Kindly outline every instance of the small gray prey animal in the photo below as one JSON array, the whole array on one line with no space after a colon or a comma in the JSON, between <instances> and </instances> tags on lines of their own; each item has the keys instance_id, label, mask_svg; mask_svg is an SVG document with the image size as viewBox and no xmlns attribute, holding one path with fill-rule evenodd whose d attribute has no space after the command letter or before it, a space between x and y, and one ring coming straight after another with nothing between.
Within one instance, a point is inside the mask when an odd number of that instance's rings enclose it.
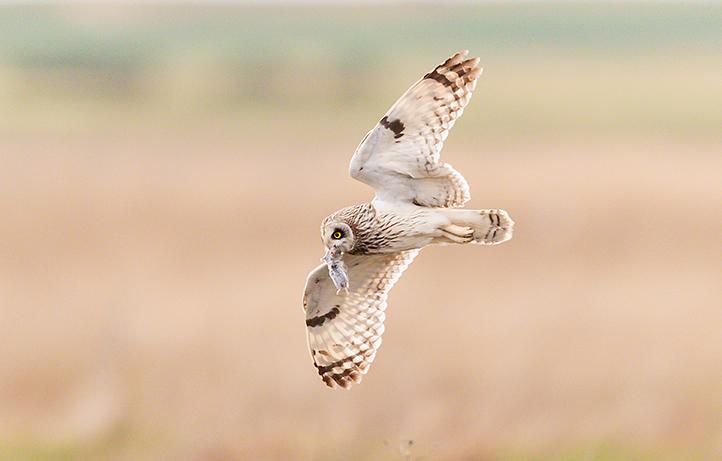
<instances>
[{"instance_id":1,"label":"small gray prey animal","mask_svg":"<svg viewBox=\"0 0 722 461\"><path fill-rule=\"evenodd\" d=\"M321 225L321 237L326 250L322 264L308 274L303 297L308 343L314 365L323 382L330 387L349 388L366 374L381 344L388 293L422 248L432 244L470 244L495 245L511 239L514 223L506 211L498 209L473 210L460 208L470 199L469 187L464 177L439 157L446 137L468 103L482 70L478 58L467 58L468 51L455 54L436 67L409 88L363 139L351 159L350 176L374 188L375 198L370 202L344 208L325 218Z\"/></svg>"}]
</instances>

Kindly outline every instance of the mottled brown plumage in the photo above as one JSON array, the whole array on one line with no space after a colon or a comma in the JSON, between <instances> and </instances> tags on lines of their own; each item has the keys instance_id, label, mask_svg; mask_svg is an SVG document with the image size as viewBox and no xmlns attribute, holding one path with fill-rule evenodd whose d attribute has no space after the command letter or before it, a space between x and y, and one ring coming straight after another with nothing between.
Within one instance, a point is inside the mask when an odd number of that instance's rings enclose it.
<instances>
[{"instance_id":1,"label":"mottled brown plumage","mask_svg":"<svg viewBox=\"0 0 722 461\"><path fill-rule=\"evenodd\" d=\"M511 239L513 222L505 211L496 209L482 210L455 209L471 199L466 179L449 165L440 161L440 152L449 131L468 103L481 71L478 58L466 59L467 51L455 54L428 73L405 93L363 139L353 156L350 167L351 176L373 187L377 195L373 201L341 209L325 218L321 225L321 235L326 251L322 264L309 274L303 298L309 345L314 364L324 383L331 387L348 388L366 373L380 345L389 291L423 247L430 244L496 244Z\"/></svg>"}]
</instances>

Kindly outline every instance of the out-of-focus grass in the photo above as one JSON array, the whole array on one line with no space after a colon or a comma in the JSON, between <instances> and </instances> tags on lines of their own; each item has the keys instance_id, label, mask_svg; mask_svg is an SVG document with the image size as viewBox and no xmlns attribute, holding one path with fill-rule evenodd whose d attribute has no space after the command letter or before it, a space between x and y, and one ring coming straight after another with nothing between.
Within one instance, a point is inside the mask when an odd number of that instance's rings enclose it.
<instances>
[{"instance_id":1,"label":"out-of-focus grass","mask_svg":"<svg viewBox=\"0 0 722 461\"><path fill-rule=\"evenodd\" d=\"M437 459L503 459L509 455L546 461L580 454L635 459L650 452L676 459L715 459L722 430L719 287L718 149L709 145L636 145L616 140L603 145L466 143L450 139L444 154L471 181L474 207L508 207L519 227L512 243L492 248L427 248L392 292L383 347L364 383L347 394L323 389L309 361L299 300L305 274L319 261L318 220L340 206L368 199L371 191L347 177L348 144L358 139L345 133L346 140L276 137L259 141L229 131L193 132L122 137L75 135L2 141L3 167L0 171L0 274L4 300L0 336L12 355L0 363L0 426L8 458L73 455L74 459L233 459L398 459L397 439L412 436L417 442L412 453ZM606 439L614 450L596 448ZM469 130L462 120L454 130Z\"/></svg>"},{"instance_id":2,"label":"out-of-focus grass","mask_svg":"<svg viewBox=\"0 0 722 461\"><path fill-rule=\"evenodd\" d=\"M523 52L538 50L587 54L621 53L634 56L654 54L714 53L722 43L718 28L722 19L719 6L712 3L651 4L540 4L520 2L516 4L492 4L481 6L383 6L356 8L291 7L265 8L210 6L79 6L3 7L0 17L0 52L15 63L28 66L84 66L100 68L130 69L145 66L158 59L194 50L230 59L230 64L254 62L262 66L275 66L274 61L302 51L325 50L333 53L333 61L355 70L378 65L379 56L410 54L417 58L428 51L443 52L462 43L473 44L481 52Z\"/></svg>"},{"instance_id":3,"label":"out-of-focus grass","mask_svg":"<svg viewBox=\"0 0 722 461\"><path fill-rule=\"evenodd\" d=\"M469 457L464 455L456 459L482 459L488 461L688 461L714 460L702 452L678 451L642 452L637 449L624 448L611 444L607 446L598 446L571 448L549 451L518 453L518 452L487 454ZM90 461L116 459L127 459L135 461L153 460L157 458L159 452L152 449L140 450L136 447L120 447L112 441L98 441L92 446L54 445L41 441L27 441L21 444L14 442L8 445L0 445L0 459L5 460L42 461ZM416 443L410 444L406 441L401 441L396 444L385 442L372 449L368 445L361 447L356 451L347 446L336 455L328 459L351 459L355 461L417 461L439 459L433 448L422 447L416 450ZM226 449L208 450L191 458L200 461L240 461L248 459L265 459L261 454L259 458L250 458L238 455Z\"/></svg>"},{"instance_id":4,"label":"out-of-focus grass","mask_svg":"<svg viewBox=\"0 0 722 461\"><path fill-rule=\"evenodd\" d=\"M672 450L661 452L643 452L633 449L626 449L612 444L608 446L580 448L535 453L500 455L497 459L500 461L678 461L700 459L705 459L705 455L696 456L689 452L677 453Z\"/></svg>"},{"instance_id":5,"label":"out-of-focus grass","mask_svg":"<svg viewBox=\"0 0 722 461\"><path fill-rule=\"evenodd\" d=\"M6 353L0 372L0 459L116 460L382 459L466 459L530 461L716 460L722 448L719 259L719 122L722 118L721 10L717 5L535 4L445 8L425 6L304 9L86 5L0 8L0 337ZM364 384L346 394L324 390L308 360L299 297L306 273L319 259L318 220L336 208L371 198L371 191L345 174L353 147L403 89L449 53L463 47L480 56L486 69L472 102L447 141L443 156L471 182L473 207L507 207L518 224L514 241L494 248L428 248L392 292L384 346ZM414 446L402 449L404 437L414 437Z\"/></svg>"},{"instance_id":6,"label":"out-of-focus grass","mask_svg":"<svg viewBox=\"0 0 722 461\"><path fill-rule=\"evenodd\" d=\"M334 129L367 129L403 90L445 54L427 57L422 64L405 59L384 70L370 70L373 76L344 78L340 76L315 77L311 70L296 69L290 63L275 76L283 82L267 100L257 99L243 102L226 99L236 88L225 72L213 71L199 75L192 68L206 69L199 62L183 64L182 68L138 77L138 94L128 99L117 97L110 100L82 91L83 75L77 83L73 74L63 74L66 83L40 78L28 83L20 72L7 78L14 91L6 96L0 112L0 130L6 133L44 129L51 132L76 132L119 129L142 131L188 126L207 127L235 124L240 131L311 130L320 125L334 124ZM718 121L722 118L722 88L718 85L716 70L722 66L722 58L685 57L675 66L672 58L597 58L561 57L542 59L531 55L525 58L484 57L487 70L480 81L475 100L485 110L471 111L465 117L477 127L472 135L498 139L540 138L556 139L617 137L704 140L719 139ZM349 90L342 82L363 87L362 93L345 100L342 93ZM531 68L535 72L532 78L527 73Z\"/></svg>"},{"instance_id":7,"label":"out-of-focus grass","mask_svg":"<svg viewBox=\"0 0 722 461\"><path fill-rule=\"evenodd\" d=\"M285 8L76 6L72 7L3 7L0 15L0 130L57 129L97 129L120 124L124 126L211 124L240 119L239 130L255 125L274 127L288 119L313 122L316 112L336 114L339 123L358 114L373 118L423 72L453 51L465 47L481 57L486 70L477 95L489 109L468 115L483 135L505 138L607 135L703 138L716 137L722 110L718 70L722 65L722 13L716 4L642 4L543 5L535 4L451 7ZM263 119L243 120L244 115Z\"/></svg>"}]
</instances>

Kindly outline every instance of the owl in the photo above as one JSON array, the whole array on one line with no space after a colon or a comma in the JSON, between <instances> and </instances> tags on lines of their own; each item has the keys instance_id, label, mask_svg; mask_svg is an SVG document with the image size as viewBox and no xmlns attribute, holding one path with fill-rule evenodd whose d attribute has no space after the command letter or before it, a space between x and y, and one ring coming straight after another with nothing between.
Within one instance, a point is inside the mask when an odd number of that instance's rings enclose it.
<instances>
[{"instance_id":1,"label":"owl","mask_svg":"<svg viewBox=\"0 0 722 461\"><path fill-rule=\"evenodd\" d=\"M303 297L308 343L313 363L323 382L331 388L349 388L366 374L382 342L388 293L423 247L433 244L470 244L495 245L512 238L513 221L506 211L498 209L470 210L461 208L470 198L469 187L463 176L440 158L443 142L468 103L482 70L478 58L467 58L468 50L453 55L413 84L365 136L350 161L350 176L374 188L375 196L372 201L344 208L325 218L321 225L321 236L325 249L322 264L308 274Z\"/></svg>"}]
</instances>

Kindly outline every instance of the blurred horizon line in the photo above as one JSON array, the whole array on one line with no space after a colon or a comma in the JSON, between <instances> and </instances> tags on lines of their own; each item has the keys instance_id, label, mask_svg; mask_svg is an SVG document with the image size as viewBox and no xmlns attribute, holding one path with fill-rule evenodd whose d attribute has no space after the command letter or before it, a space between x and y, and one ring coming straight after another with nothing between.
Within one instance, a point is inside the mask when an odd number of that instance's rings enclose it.
<instances>
[{"instance_id":1,"label":"blurred horizon line","mask_svg":"<svg viewBox=\"0 0 722 461\"><path fill-rule=\"evenodd\" d=\"M349 7L391 4L400 5L452 5L507 4L511 5L528 4L676 4L692 5L697 4L722 4L722 0L0 0L0 6L35 5L99 5L103 4L137 6L150 5L193 5L202 6L207 5L262 6L266 5L273 6L345 6Z\"/></svg>"}]
</instances>

